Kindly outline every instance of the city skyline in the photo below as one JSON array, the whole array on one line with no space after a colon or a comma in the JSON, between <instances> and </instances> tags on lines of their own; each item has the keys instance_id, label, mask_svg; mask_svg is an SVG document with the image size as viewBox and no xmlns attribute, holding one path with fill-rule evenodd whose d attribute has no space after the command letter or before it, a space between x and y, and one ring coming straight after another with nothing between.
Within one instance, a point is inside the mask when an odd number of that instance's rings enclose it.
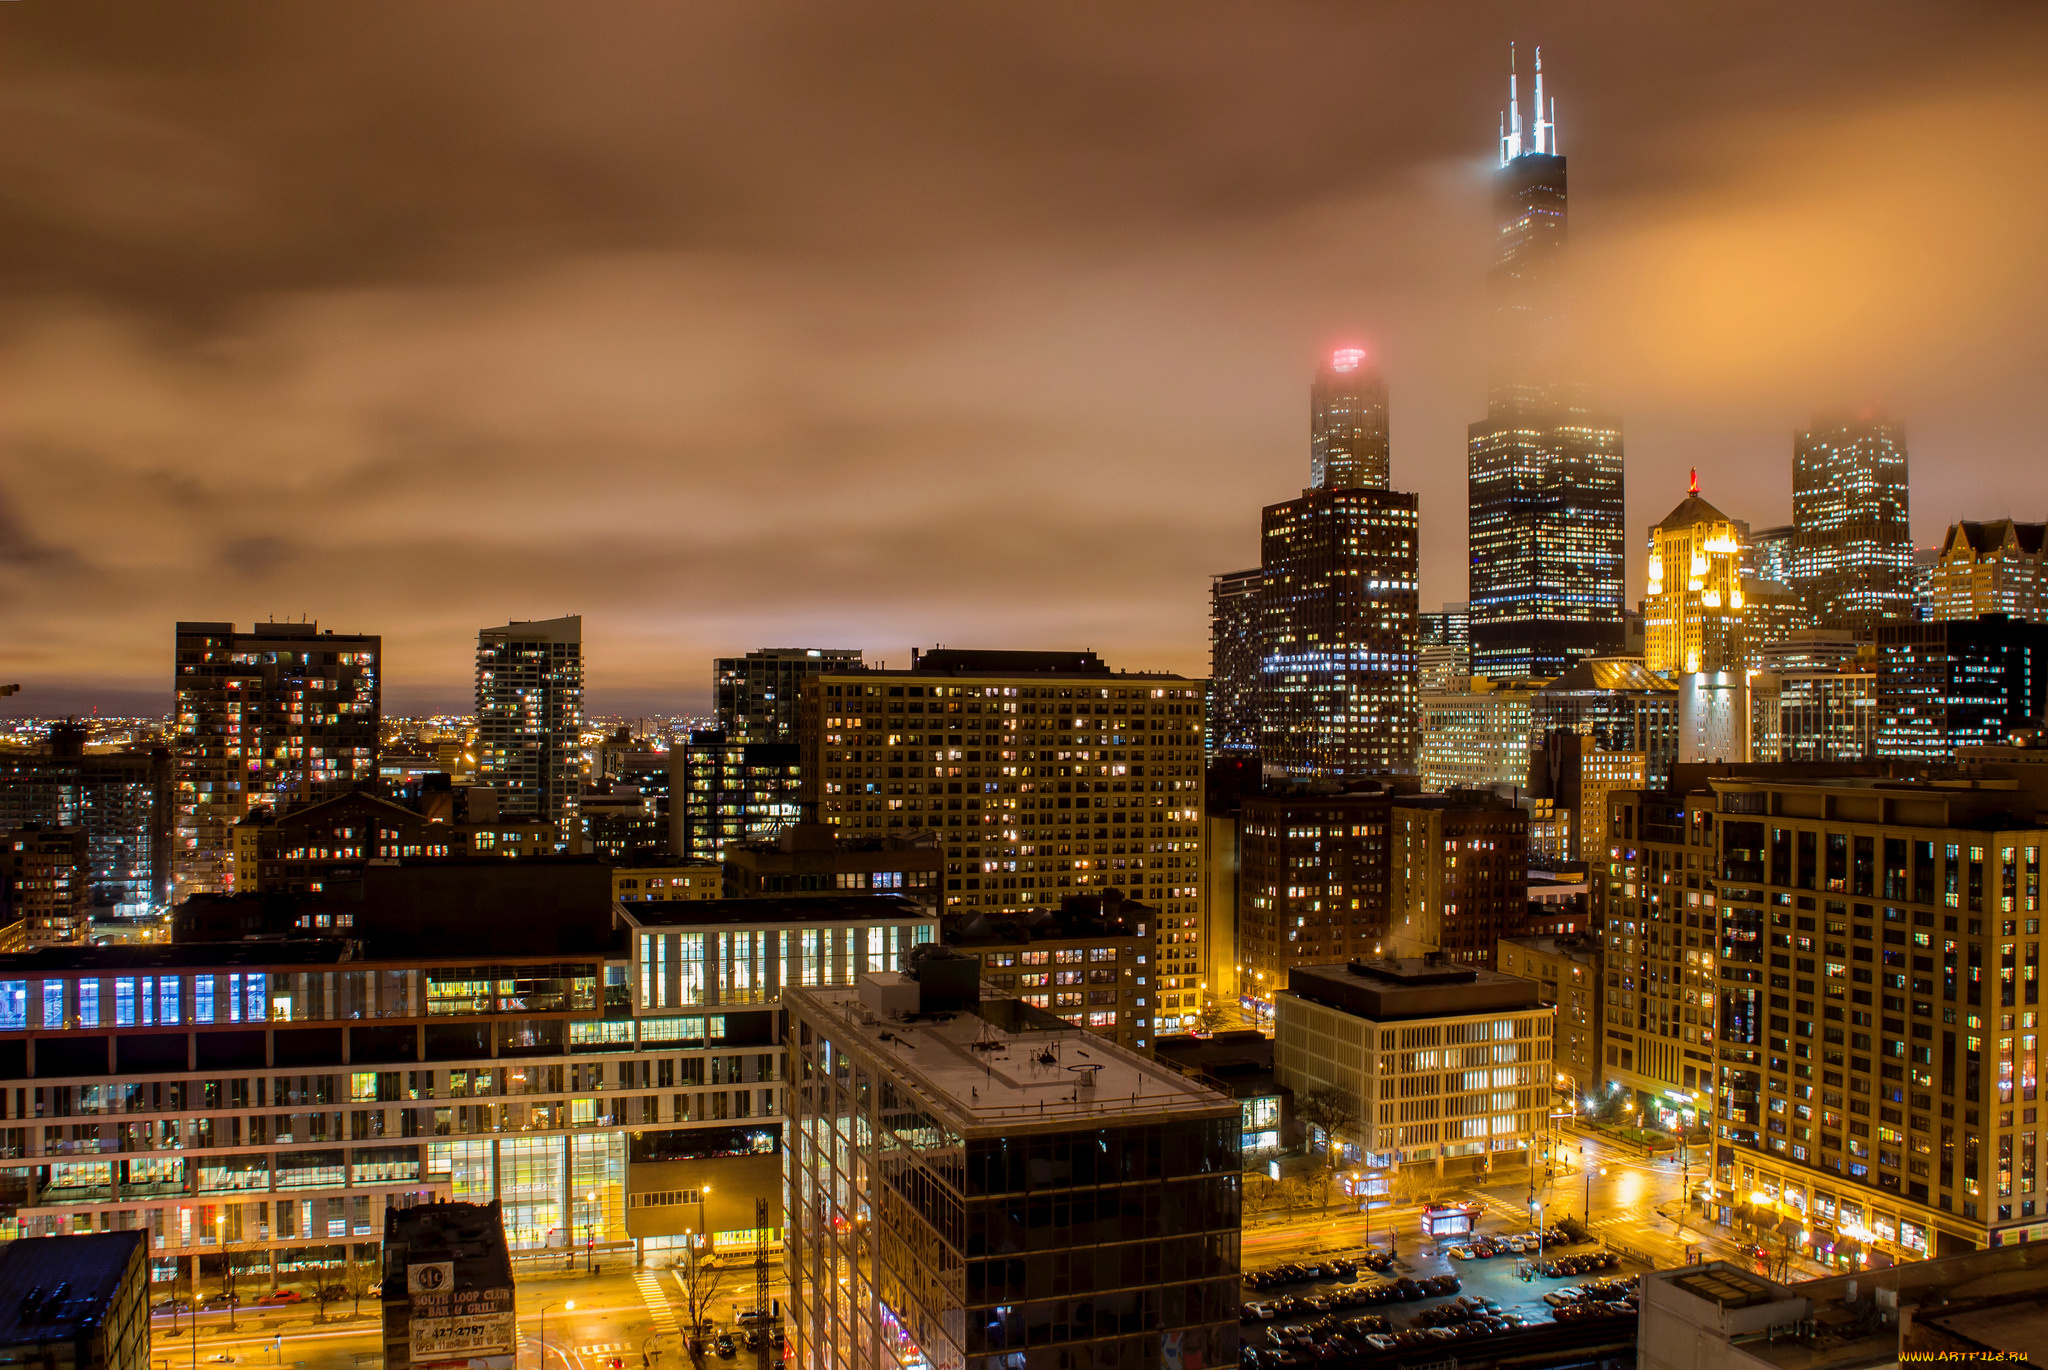
<instances>
[{"instance_id":1,"label":"city skyline","mask_svg":"<svg viewBox=\"0 0 2048 1370\"><path fill-rule=\"evenodd\" d=\"M1243 512L1298 488L1301 384L1334 346L1364 346L1388 376L1393 487L1421 493L1422 607L1465 599L1462 431L1486 391L1481 331L1495 116L1509 41L1543 45L1561 147L1573 158L1578 305L1589 383L1628 429L1631 530L1656 519L1685 467L1700 465L1725 512L1758 528L1789 522L1792 437L1821 413L1882 403L1942 488L1916 491L1914 542L1934 546L1950 522L2048 514L2048 475L2031 459L2043 270L2016 236L2043 192L2008 173L2043 79L2022 65L2039 21L1898 8L1879 21L1753 10L1607 32L1588 12L1530 27L1503 8L1448 41L1403 14L1182 21L1167 51L1138 11L1062 32L1056 20L954 16L907 50L884 15L876 72L836 70L854 31L771 11L717 25L676 18L576 31L514 6L466 65L449 56L474 35L457 18L397 20L416 58L392 68L379 40L336 41L318 16L141 27L111 48L51 12L18 18L16 184L44 187L18 219L0 374L0 591L9 607L11 714L167 710L170 622L300 617L384 637L389 714L462 706L477 623L585 614L592 713L709 712L708 661L780 642L855 649L903 665L910 644L1096 649L1136 667L1206 675L1208 575L1256 560ZM975 549L1008 540L1045 552L1048 594L1019 596ZM306 93L293 118L248 122L236 111L286 85ZM825 229L792 212L790 181L839 209ZM1903 179L1912 210L1872 213L1868 187ZM322 105L375 73L378 98L346 113ZM771 42L798 59L778 78L745 57ZM972 53L995 78L970 93L948 73ZM1372 82L1318 80L1365 60ZM514 82L530 113L504 116Z\"/></svg>"}]
</instances>

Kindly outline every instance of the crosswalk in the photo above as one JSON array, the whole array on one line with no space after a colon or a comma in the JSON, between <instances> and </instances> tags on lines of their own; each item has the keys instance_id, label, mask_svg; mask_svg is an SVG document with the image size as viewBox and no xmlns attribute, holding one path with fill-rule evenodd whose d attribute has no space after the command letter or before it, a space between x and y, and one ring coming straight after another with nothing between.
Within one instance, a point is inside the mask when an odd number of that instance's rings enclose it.
<instances>
[{"instance_id":1,"label":"crosswalk","mask_svg":"<svg viewBox=\"0 0 2048 1370\"><path fill-rule=\"evenodd\" d=\"M680 1332L681 1327L666 1293L654 1272L643 1269L635 1273L634 1282L650 1314L656 1329L660 1332Z\"/></svg>"},{"instance_id":2,"label":"crosswalk","mask_svg":"<svg viewBox=\"0 0 2048 1370\"><path fill-rule=\"evenodd\" d=\"M577 1347L578 1354L589 1356L608 1356L615 1355L631 1349L629 1343L601 1343Z\"/></svg>"}]
</instances>

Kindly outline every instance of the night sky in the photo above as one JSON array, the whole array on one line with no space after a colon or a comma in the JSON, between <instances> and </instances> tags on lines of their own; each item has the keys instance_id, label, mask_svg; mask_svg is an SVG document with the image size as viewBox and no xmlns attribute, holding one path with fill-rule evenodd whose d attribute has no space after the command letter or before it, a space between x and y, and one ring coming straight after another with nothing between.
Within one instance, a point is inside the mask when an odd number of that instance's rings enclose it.
<instances>
[{"instance_id":1,"label":"night sky","mask_svg":"<svg viewBox=\"0 0 2048 1370\"><path fill-rule=\"evenodd\" d=\"M1818 410L1883 406L1908 425L1917 541L1959 518L2048 518L2048 190L2048 21L2037 4L1416 5L511 3L499 0L283 5L29 0L0 17L0 602L11 713L166 709L173 620L297 618L386 635L386 712L467 707L478 626L582 612L592 710L641 714L705 708L711 656L766 645L853 646L902 664L911 645L1093 647L1116 665L1207 673L1207 576L1255 563L1259 509L1307 483L1307 382L1326 347L1361 342L1381 358L1392 388L1395 486L1422 493L1423 606L1464 597L1464 425L1483 416L1481 287L1489 253L1488 187L1511 42L1540 43L1570 174L1584 372L1626 424L1631 542L1683 496L1688 465L1724 511L1759 525L1789 521L1791 432Z\"/></svg>"}]
</instances>

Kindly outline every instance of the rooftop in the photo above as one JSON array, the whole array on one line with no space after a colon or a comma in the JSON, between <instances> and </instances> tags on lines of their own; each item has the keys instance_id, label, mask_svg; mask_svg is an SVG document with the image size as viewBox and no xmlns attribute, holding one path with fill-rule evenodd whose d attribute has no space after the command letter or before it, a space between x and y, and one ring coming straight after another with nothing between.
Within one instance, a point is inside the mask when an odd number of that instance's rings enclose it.
<instances>
[{"instance_id":1,"label":"rooftop","mask_svg":"<svg viewBox=\"0 0 2048 1370\"><path fill-rule=\"evenodd\" d=\"M1676 695L1677 685L1647 670L1643 660L1635 657L1589 657L1576 662L1565 673L1539 688L1539 693L1551 695L1585 691L1618 691Z\"/></svg>"},{"instance_id":2,"label":"rooftop","mask_svg":"<svg viewBox=\"0 0 2048 1370\"><path fill-rule=\"evenodd\" d=\"M858 1045L963 1134L997 1135L1019 1131L1128 1124L1149 1116L1239 1118L1238 1104L1166 1066L981 985L979 1003L952 1013L883 1015L862 1000L907 993L915 1004L918 985L901 971L864 975L861 988L787 990L788 1007L840 1042Z\"/></svg>"},{"instance_id":3,"label":"rooftop","mask_svg":"<svg viewBox=\"0 0 2048 1370\"><path fill-rule=\"evenodd\" d=\"M147 972L241 966L266 967L334 964L355 959L356 946L344 940L262 938L236 942L86 946L54 946L0 956L0 975L47 975L70 971Z\"/></svg>"},{"instance_id":4,"label":"rooftop","mask_svg":"<svg viewBox=\"0 0 2048 1370\"><path fill-rule=\"evenodd\" d=\"M1275 1078L1274 1040L1255 1029L1238 1029L1205 1036L1189 1035L1161 1036L1154 1040L1153 1055L1184 1073L1196 1075L1215 1088L1238 1099L1285 1093Z\"/></svg>"},{"instance_id":5,"label":"rooftop","mask_svg":"<svg viewBox=\"0 0 2048 1370\"><path fill-rule=\"evenodd\" d=\"M1415 958L1388 958L1344 964L1293 968L1288 971L1287 994L1377 1022L1472 1016L1541 1008L1535 982L1487 969Z\"/></svg>"},{"instance_id":6,"label":"rooftop","mask_svg":"<svg viewBox=\"0 0 2048 1370\"><path fill-rule=\"evenodd\" d=\"M1922 1358L1977 1363L1988 1352L2012 1353L2013 1363L2048 1363L2048 1245L2027 1243L1785 1285L1720 1261L1656 1272L1645 1279L1640 1337L1686 1342L1717 1337L1729 1343L1724 1363L1775 1367L1779 1370L1852 1370L1856 1367L1899 1363L1901 1350L1923 1354Z\"/></svg>"},{"instance_id":7,"label":"rooftop","mask_svg":"<svg viewBox=\"0 0 2048 1370\"><path fill-rule=\"evenodd\" d=\"M0 1347L73 1339L80 1331L101 1321L130 1264L142 1246L144 1234L138 1230L22 1239L9 1242L0 1253Z\"/></svg>"},{"instance_id":8,"label":"rooftop","mask_svg":"<svg viewBox=\"0 0 2048 1370\"><path fill-rule=\"evenodd\" d=\"M823 922L875 922L929 920L933 915L925 906L898 896L821 895L622 904L624 921L635 927L760 926L775 924L817 924Z\"/></svg>"},{"instance_id":9,"label":"rooftop","mask_svg":"<svg viewBox=\"0 0 2048 1370\"><path fill-rule=\"evenodd\" d=\"M907 670L857 666L851 663L841 670L827 672L834 675L857 673L870 676L911 677L952 676L1085 676L1103 679L1120 677L1176 681L1189 679L1175 673L1113 670L1092 651L1069 651L977 650L936 648L926 652L913 652L913 665Z\"/></svg>"}]
</instances>

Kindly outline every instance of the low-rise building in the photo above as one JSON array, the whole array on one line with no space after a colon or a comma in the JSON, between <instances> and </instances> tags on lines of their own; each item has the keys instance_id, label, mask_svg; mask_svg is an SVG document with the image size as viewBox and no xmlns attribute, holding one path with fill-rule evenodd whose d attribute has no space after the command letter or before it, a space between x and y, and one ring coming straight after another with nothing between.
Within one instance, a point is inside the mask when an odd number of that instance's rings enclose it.
<instances>
[{"instance_id":1,"label":"low-rise building","mask_svg":"<svg viewBox=\"0 0 2048 1370\"><path fill-rule=\"evenodd\" d=\"M1298 1142L1298 1127L1292 1115L1292 1092L1279 1083L1274 1066L1274 1038L1254 1029L1236 1029L1208 1035L1171 1036L1157 1039L1152 1052L1158 1059L1239 1102L1241 1110L1241 1147L1247 1168L1258 1165L1261 1158Z\"/></svg>"},{"instance_id":2,"label":"low-rise building","mask_svg":"<svg viewBox=\"0 0 2048 1370\"><path fill-rule=\"evenodd\" d=\"M2028 1244L1788 1284L1723 1260L1653 1272L1643 1277L1637 1329L1637 1362L1642 1370L1845 1370L1904 1364L2040 1364L2047 1344L2048 1246Z\"/></svg>"},{"instance_id":3,"label":"low-rise building","mask_svg":"<svg viewBox=\"0 0 2048 1370\"><path fill-rule=\"evenodd\" d=\"M685 1224L711 1219L713 1244L755 1246L755 1200L766 1201L769 1240L783 1227L776 1158L783 1134L780 1010L786 987L846 985L865 970L890 968L937 935L937 920L919 905L882 897L615 903L609 867L596 860L549 859L371 868L344 900L249 896L264 918L182 905L180 934L223 938L154 945L47 948L0 959L0 1077L34 1084L0 1093L0 1238L128 1228L146 1234L156 1278L217 1276L230 1261L247 1276L326 1282L351 1263L374 1260L388 1207L426 1201L500 1202L514 1256L588 1243L616 1258L669 1261L683 1248ZM632 1197L674 1193L673 1167L703 1162L693 1175L736 1205L689 1212Z\"/></svg>"},{"instance_id":4,"label":"low-rise building","mask_svg":"<svg viewBox=\"0 0 2048 1370\"><path fill-rule=\"evenodd\" d=\"M389 1370L461 1362L470 1370L512 1370L517 1344L515 1288L499 1204L443 1202L394 1209L387 1217L382 1251L381 1290L383 1365Z\"/></svg>"},{"instance_id":5,"label":"low-rise building","mask_svg":"<svg viewBox=\"0 0 2048 1370\"><path fill-rule=\"evenodd\" d=\"M1351 1115L1351 1124L1334 1129L1348 1161L1379 1173L1366 1192L1380 1192L1390 1170L1429 1166L1437 1176L1483 1174L1530 1165L1552 1102L1554 1008L1543 1004L1533 981L1489 970L1416 958L1294 969L1276 1004L1276 1075L1302 1108L1318 1091L1329 1091Z\"/></svg>"},{"instance_id":6,"label":"low-rise building","mask_svg":"<svg viewBox=\"0 0 2048 1370\"><path fill-rule=\"evenodd\" d=\"M841 837L833 826L799 821L784 827L773 839L728 842L723 855L727 896L737 898L823 894L873 893L903 897L937 908L943 854L934 834Z\"/></svg>"},{"instance_id":7,"label":"low-rise building","mask_svg":"<svg viewBox=\"0 0 2048 1370\"><path fill-rule=\"evenodd\" d=\"M143 1234L131 1230L13 1241L0 1248L0 1366L70 1370L150 1370L150 1335Z\"/></svg>"}]
</instances>

